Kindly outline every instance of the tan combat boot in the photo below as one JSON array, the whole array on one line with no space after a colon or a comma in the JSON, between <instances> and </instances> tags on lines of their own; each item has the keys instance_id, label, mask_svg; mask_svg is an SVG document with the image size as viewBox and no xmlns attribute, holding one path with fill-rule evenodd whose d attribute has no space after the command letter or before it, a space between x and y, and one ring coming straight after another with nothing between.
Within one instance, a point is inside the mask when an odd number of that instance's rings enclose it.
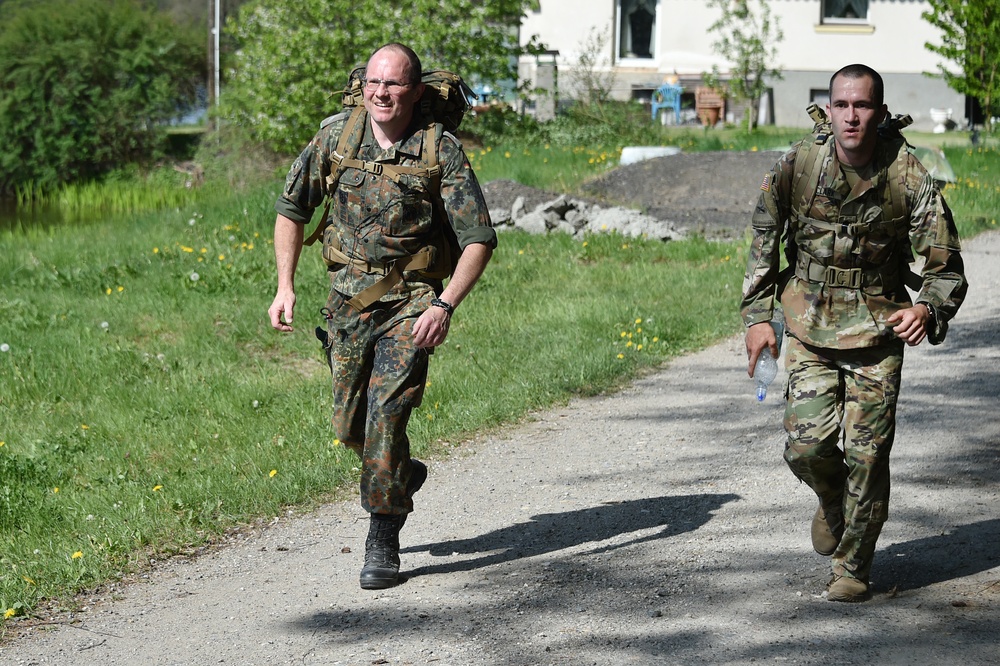
<instances>
[{"instance_id":1,"label":"tan combat boot","mask_svg":"<svg viewBox=\"0 0 1000 666\"><path fill-rule=\"evenodd\" d=\"M833 554L840 542L844 529L844 522L842 514L825 511L821 502L813 518L811 526L811 538L813 547L816 552L822 555L828 556Z\"/></svg>"},{"instance_id":2,"label":"tan combat boot","mask_svg":"<svg viewBox=\"0 0 1000 666\"><path fill-rule=\"evenodd\" d=\"M832 601L854 603L864 602L870 598L870 591L867 583L858 579L852 578L845 576L834 576L828 587L826 597L828 601Z\"/></svg>"}]
</instances>

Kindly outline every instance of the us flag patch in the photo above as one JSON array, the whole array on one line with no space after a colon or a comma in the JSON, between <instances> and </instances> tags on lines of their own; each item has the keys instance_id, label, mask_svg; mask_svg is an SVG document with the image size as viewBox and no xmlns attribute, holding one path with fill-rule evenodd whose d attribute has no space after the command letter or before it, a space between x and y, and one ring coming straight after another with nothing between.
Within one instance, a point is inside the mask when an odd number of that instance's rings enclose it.
<instances>
[{"instance_id":1,"label":"us flag patch","mask_svg":"<svg viewBox=\"0 0 1000 666\"><path fill-rule=\"evenodd\" d=\"M770 190L771 180L772 174L769 173L765 175L760 187L761 190L766 192Z\"/></svg>"}]
</instances>

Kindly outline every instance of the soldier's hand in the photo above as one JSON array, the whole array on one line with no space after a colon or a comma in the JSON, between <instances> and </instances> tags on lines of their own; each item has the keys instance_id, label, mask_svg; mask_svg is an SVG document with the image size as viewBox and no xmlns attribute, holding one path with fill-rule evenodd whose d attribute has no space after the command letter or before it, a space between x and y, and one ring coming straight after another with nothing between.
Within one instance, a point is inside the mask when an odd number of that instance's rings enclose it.
<instances>
[{"instance_id":1,"label":"soldier's hand","mask_svg":"<svg viewBox=\"0 0 1000 666\"><path fill-rule=\"evenodd\" d=\"M898 337L910 346L916 346L923 341L927 333L927 323L931 317L929 307L921 303L911 307L900 310L892 314L886 321L887 325L893 326L893 330Z\"/></svg>"},{"instance_id":2,"label":"soldier's hand","mask_svg":"<svg viewBox=\"0 0 1000 666\"><path fill-rule=\"evenodd\" d=\"M283 332L290 332L294 330L291 324L293 320L293 314L296 298L294 292L283 292L279 291L276 295L268 311L271 324L274 329Z\"/></svg>"},{"instance_id":3,"label":"soldier's hand","mask_svg":"<svg viewBox=\"0 0 1000 666\"><path fill-rule=\"evenodd\" d=\"M748 374L752 379L758 358L761 353L765 348L769 349L773 357L777 359L779 352L774 329L769 322L763 322L752 325L748 328L745 335L745 342L748 358Z\"/></svg>"},{"instance_id":4,"label":"soldier's hand","mask_svg":"<svg viewBox=\"0 0 1000 666\"><path fill-rule=\"evenodd\" d=\"M448 333L450 322L450 316L444 309L432 306L422 313L414 325L413 331L415 344L419 347L424 348L436 347L443 343Z\"/></svg>"}]
</instances>

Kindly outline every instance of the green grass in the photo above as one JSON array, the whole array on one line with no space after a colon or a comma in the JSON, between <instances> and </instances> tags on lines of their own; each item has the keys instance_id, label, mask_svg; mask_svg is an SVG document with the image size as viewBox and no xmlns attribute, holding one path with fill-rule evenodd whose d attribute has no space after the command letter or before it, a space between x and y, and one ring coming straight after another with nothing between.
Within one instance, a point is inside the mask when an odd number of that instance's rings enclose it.
<instances>
[{"instance_id":1,"label":"green grass","mask_svg":"<svg viewBox=\"0 0 1000 666\"><path fill-rule=\"evenodd\" d=\"M0 613L25 616L46 599L72 603L72 594L145 567L149 559L192 550L237 526L274 516L291 506L307 508L351 487L357 476L357 460L330 438L329 372L312 332L325 299L323 266L317 250L306 250L300 269L297 332L282 336L271 330L265 315L275 288L271 239L277 181L238 196L211 195L177 209L113 218L99 224L34 227L0 234L0 383ZM577 240L561 234L541 237L505 231L490 267L456 317L448 341L434 354L424 405L413 414L410 436L419 455L441 455L467 435L517 421L533 410L618 387L638 373L739 331L738 302L746 243L713 243L698 239L666 243L602 235ZM483 181L508 176L548 189L572 188L615 165L615 148L516 143L469 151ZM995 226L1000 183L1000 158L994 148L974 151L955 146L945 148L961 181L947 190L964 235ZM736 146L737 139L678 131L671 139ZM764 133L738 148L748 150L783 137Z\"/></svg>"}]
</instances>

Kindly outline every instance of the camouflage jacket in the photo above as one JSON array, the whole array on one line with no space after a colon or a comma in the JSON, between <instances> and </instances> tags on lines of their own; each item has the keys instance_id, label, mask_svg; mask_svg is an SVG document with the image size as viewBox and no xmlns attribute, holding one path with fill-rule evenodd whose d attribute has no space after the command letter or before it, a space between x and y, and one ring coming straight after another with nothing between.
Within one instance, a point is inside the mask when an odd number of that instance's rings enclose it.
<instances>
[{"instance_id":1,"label":"camouflage jacket","mask_svg":"<svg viewBox=\"0 0 1000 666\"><path fill-rule=\"evenodd\" d=\"M338 233L342 251L353 259L381 264L386 264L413 254L440 236L432 210L432 195L428 178L405 175L395 182L389 177L348 167L339 180L330 211L330 220ZM445 212L462 248L472 243L485 243L495 248L497 239L480 186L459 141L451 134L442 131L438 144L438 157L441 168L440 194ZM326 178L334 168L330 159L346 122L347 114L339 114L324 122L319 131L294 162L287 176L285 188L275 203L276 212L306 225L327 194ZM383 150L374 138L371 128L366 121L364 138L358 152L358 159L405 166L420 166L424 131L416 128L407 138ZM354 296L381 279L381 274L369 274L352 264L333 274L332 288L348 297ZM402 281L381 297L380 301L391 301L441 288L440 283L407 270Z\"/></svg>"},{"instance_id":2,"label":"camouflage jacket","mask_svg":"<svg viewBox=\"0 0 1000 666\"><path fill-rule=\"evenodd\" d=\"M787 331L802 342L824 348L845 349L874 346L896 337L885 321L893 313L913 304L903 282L913 250L924 257L917 302L929 305L935 317L927 336L934 345L941 342L967 291L958 235L951 212L931 177L912 154L905 153L904 183L907 215L897 220L884 220L883 198L890 195L885 184L889 164L897 158L896 146L880 140L871 167L871 180L862 179L852 191L838 161L832 139L827 142L815 194L807 192L801 202L792 201L796 155L808 139L790 148L764 178L752 222L753 236L744 280L741 313L745 326L771 320L775 296L781 301ZM780 271L782 241L788 267Z\"/></svg>"}]
</instances>

